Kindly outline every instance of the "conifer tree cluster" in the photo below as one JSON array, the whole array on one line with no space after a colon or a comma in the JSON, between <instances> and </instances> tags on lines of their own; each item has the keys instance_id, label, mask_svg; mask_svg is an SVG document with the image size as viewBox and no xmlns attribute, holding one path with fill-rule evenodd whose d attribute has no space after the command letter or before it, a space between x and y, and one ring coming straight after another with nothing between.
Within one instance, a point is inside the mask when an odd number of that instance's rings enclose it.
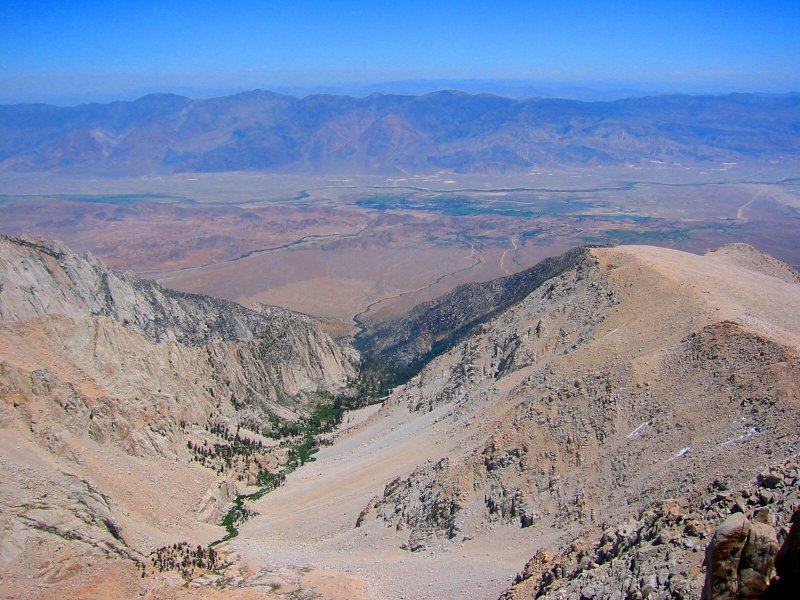
<instances>
[{"instance_id":1,"label":"conifer tree cluster","mask_svg":"<svg viewBox=\"0 0 800 600\"><path fill-rule=\"evenodd\" d=\"M212 571L222 566L219 554L213 547L205 547L201 545L194 547L184 541L159 548L149 555L149 563L156 572L176 571L185 577L192 577L199 571Z\"/></svg>"},{"instance_id":2,"label":"conifer tree cluster","mask_svg":"<svg viewBox=\"0 0 800 600\"><path fill-rule=\"evenodd\" d=\"M220 474L232 471L236 472L238 481L246 481L254 464L257 472L262 470L267 461L264 444L260 440L251 438L242 434L240 425L232 434L226 424L209 420L205 423L205 430L223 441L211 443L206 439L201 442L187 440L187 448L193 453L193 460L215 471Z\"/></svg>"}]
</instances>

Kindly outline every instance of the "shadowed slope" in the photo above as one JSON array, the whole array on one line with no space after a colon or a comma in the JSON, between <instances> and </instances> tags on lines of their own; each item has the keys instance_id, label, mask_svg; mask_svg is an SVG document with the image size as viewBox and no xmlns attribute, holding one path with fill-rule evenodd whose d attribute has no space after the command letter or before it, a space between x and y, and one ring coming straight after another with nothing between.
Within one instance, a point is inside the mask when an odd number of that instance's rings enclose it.
<instances>
[{"instance_id":1,"label":"shadowed slope","mask_svg":"<svg viewBox=\"0 0 800 600\"><path fill-rule=\"evenodd\" d=\"M378 324L367 329L358 339L359 345L366 355L397 370L403 379L415 374L432 359L448 350L461 340L474 332L476 328L523 299L550 279L572 269L588 256L587 248L577 248L559 256L545 259L533 267L513 275L486 282L464 284L436 299L416 306L405 316L397 320Z\"/></svg>"}]
</instances>

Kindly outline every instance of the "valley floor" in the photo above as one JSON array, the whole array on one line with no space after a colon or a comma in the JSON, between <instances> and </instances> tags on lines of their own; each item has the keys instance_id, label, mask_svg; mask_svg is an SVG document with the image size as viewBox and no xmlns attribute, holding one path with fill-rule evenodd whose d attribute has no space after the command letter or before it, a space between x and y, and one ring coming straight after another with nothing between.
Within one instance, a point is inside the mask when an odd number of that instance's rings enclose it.
<instances>
[{"instance_id":1,"label":"valley floor","mask_svg":"<svg viewBox=\"0 0 800 600\"><path fill-rule=\"evenodd\" d=\"M368 598L402 599L473 598L496 598L507 586L530 555L549 539L547 535L534 536L514 525L503 525L486 532L479 540L463 540L437 545L415 552L399 549L405 538L392 527L377 521L359 528L354 527L360 512L374 496L381 494L386 484L399 475L406 475L418 465L447 456L456 456L465 445L445 407L426 414L410 413L402 407L387 406L334 445L322 450L315 461L292 473L284 486L252 506L260 514L244 526L232 546L255 570L261 565L311 566L336 571L345 576L356 574L364 580Z\"/></svg>"}]
</instances>

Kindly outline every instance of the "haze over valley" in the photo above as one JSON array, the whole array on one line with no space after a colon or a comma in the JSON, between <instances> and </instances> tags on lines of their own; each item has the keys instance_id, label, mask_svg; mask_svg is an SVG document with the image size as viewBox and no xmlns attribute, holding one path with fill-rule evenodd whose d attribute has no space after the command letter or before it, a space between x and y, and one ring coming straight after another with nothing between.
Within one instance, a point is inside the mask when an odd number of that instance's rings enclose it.
<instances>
[{"instance_id":1,"label":"haze over valley","mask_svg":"<svg viewBox=\"0 0 800 600\"><path fill-rule=\"evenodd\" d=\"M78 250L90 250L114 267L133 270L179 289L221 296L246 304L267 301L324 318L337 334L349 332L355 318L397 317L404 310L464 282L490 279L528 267L542 259L579 244L645 242L700 252L731 241L748 241L795 265L800 261L796 232L798 196L792 157L796 152L797 99L756 96L647 98L604 104L544 100L520 101L447 92L420 97L371 96L365 99L321 96L299 100L262 91L207 101L156 95L136 102L74 107L16 106L3 109L4 145L1 213L5 232L36 234L65 241Z\"/></svg>"}]
</instances>

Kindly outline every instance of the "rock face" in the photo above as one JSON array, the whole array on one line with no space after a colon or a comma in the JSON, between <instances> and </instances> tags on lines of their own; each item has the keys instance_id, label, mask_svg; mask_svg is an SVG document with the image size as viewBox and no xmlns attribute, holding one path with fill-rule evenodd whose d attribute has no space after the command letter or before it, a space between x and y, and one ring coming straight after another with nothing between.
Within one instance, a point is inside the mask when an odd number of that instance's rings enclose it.
<instances>
[{"instance_id":1,"label":"rock face","mask_svg":"<svg viewBox=\"0 0 800 600\"><path fill-rule=\"evenodd\" d=\"M310 317L275 307L257 306L250 310L231 302L171 291L138 277L109 270L94 257L75 254L57 243L0 236L0 567L0 577L13 582L18 594L26 597L39 579L55 584L91 566L119 558L139 561L157 546L185 539L204 544L222 536L215 525L238 490L278 463L281 449L267 437L275 419L305 415L313 404L342 390L356 374L357 353L334 342Z\"/></svg>"},{"instance_id":2,"label":"rock face","mask_svg":"<svg viewBox=\"0 0 800 600\"><path fill-rule=\"evenodd\" d=\"M228 380L228 394L234 404L269 409L312 392L329 391L341 387L354 372L352 354L348 355L308 317L277 307L258 306L252 311L230 301L172 291L135 276L111 271L91 255L79 256L57 243L1 236L0 241L0 319L4 322L26 321L47 315L61 315L75 321L94 319L113 320L130 332L136 332L154 344L173 342L188 348L205 347L210 369L220 381Z\"/></svg>"},{"instance_id":3,"label":"rock face","mask_svg":"<svg viewBox=\"0 0 800 600\"><path fill-rule=\"evenodd\" d=\"M797 505L791 517L791 527L779 552L775 564L777 579L770 584L767 598L776 599L791 598L800 588L800 505Z\"/></svg>"}]
</instances>

